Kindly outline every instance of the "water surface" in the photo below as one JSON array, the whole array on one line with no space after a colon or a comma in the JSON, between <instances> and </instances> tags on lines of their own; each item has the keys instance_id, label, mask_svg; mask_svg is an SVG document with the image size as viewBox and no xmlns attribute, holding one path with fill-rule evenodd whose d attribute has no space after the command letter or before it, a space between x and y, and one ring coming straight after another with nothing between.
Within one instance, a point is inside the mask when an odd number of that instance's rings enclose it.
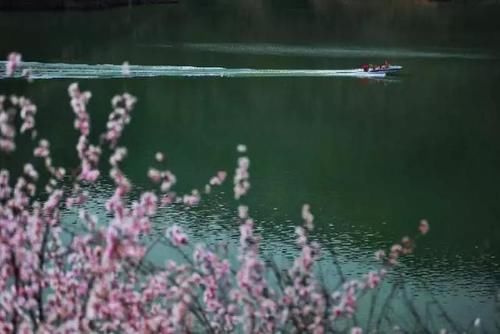
<instances>
[{"instance_id":1,"label":"water surface","mask_svg":"<svg viewBox=\"0 0 500 334\"><path fill-rule=\"evenodd\" d=\"M427 218L431 224L431 233L418 242L417 252L401 265L414 297L427 300L432 293L464 324L478 316L492 329L494 296L500 281L500 205L500 95L499 28L495 25L499 7L431 6L408 8L394 4L389 13L365 19L356 5L332 9L297 1L282 10L269 6L258 8L219 4L212 7L159 6L86 13L1 13L2 55L14 49L45 69L53 64L67 64L72 75L58 75L29 84L22 80L0 80L0 92L29 95L39 107L38 122L41 135L51 140L57 164L76 164L75 138L66 87L77 78L82 88L93 91L90 107L95 132L103 130L112 95L127 90L140 99L123 141L131 150L124 168L140 190L151 186L144 175L158 149L166 152L170 168L178 175L180 192L203 186L216 170L234 170L237 144L244 143L250 148L252 189L248 200L264 241L261 247L285 264L295 252L293 228L299 222L301 203L310 202L318 224L314 236L326 247L334 247L347 274L354 277L374 267L373 252L408 234L413 235L420 219ZM238 232L230 184L193 210L174 208L161 211L154 229L159 233L174 221L186 227L197 241L229 240L237 244ZM146 77L139 75L121 76L121 65L125 60L146 70L174 71L183 68L266 69L286 73L298 70L308 71L308 76L268 77L259 73L246 77L185 75ZM315 74L355 68L361 64L382 62L386 59L405 68L403 74L391 80L327 77ZM110 183L104 178L93 190L93 210L103 212L96 202L110 194ZM1 165L18 166L21 158L2 157ZM322 263L333 278L326 254ZM20 157L28 157L31 151L21 149ZM115 67L98 68L98 64L111 64ZM172 255L159 252L158 259Z\"/></svg>"}]
</instances>

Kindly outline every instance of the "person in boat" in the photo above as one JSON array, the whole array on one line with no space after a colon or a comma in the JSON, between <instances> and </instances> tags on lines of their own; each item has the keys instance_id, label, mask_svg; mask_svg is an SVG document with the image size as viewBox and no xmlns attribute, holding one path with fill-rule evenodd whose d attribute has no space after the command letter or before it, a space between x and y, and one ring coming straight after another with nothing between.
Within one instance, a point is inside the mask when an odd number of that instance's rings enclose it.
<instances>
[{"instance_id":1,"label":"person in boat","mask_svg":"<svg viewBox=\"0 0 500 334\"><path fill-rule=\"evenodd\" d=\"M365 71L363 72L368 72L370 67L371 66L367 64L363 64L362 67L362 69Z\"/></svg>"}]
</instances>

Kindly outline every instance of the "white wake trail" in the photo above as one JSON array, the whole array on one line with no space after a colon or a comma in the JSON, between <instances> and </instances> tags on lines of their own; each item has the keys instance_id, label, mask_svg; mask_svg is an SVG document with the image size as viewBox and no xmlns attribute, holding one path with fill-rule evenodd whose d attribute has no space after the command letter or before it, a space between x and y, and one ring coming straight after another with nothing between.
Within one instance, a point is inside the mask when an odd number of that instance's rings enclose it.
<instances>
[{"instance_id":1,"label":"white wake trail","mask_svg":"<svg viewBox=\"0 0 500 334\"><path fill-rule=\"evenodd\" d=\"M181 66L160 66L132 65L128 66L128 72L124 73L122 65L104 64L94 64L47 63L37 62L22 62L22 68L30 71L30 77L34 79L101 79L135 77L229 77L233 78L244 77L346 77L369 78L385 78L385 73L371 73L365 72L361 69L351 69L347 70L329 69L322 70L316 69L263 69L241 68L209 67ZM0 78L5 79L5 60L0 63ZM14 77L21 77L21 70L17 70Z\"/></svg>"}]
</instances>

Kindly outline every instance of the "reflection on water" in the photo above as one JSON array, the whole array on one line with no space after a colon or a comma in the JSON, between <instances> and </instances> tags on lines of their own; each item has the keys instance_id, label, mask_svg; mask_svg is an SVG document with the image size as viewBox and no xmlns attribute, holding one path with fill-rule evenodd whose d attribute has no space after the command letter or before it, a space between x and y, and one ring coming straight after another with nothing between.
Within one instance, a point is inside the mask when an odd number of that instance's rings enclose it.
<instances>
[{"instance_id":1,"label":"reflection on water","mask_svg":"<svg viewBox=\"0 0 500 334\"><path fill-rule=\"evenodd\" d=\"M147 48L184 48L203 51L240 54L261 55L290 56L324 57L331 58L344 58L348 57L357 58L366 58L370 57L379 58L425 58L448 59L459 59L480 60L495 59L495 56L482 53L473 53L465 52L461 53L455 50L427 51L393 48L356 48L334 47L317 46L313 47L306 46L265 44L251 44L247 43L243 44L211 43L187 43L178 45L162 44L145 44L140 46Z\"/></svg>"},{"instance_id":2,"label":"reflection on water","mask_svg":"<svg viewBox=\"0 0 500 334\"><path fill-rule=\"evenodd\" d=\"M397 275L392 273L388 275L387 284L382 285L379 298L385 298L389 293L396 278L402 273L408 289L423 315L427 312L428 302L436 298L449 313L456 317L459 324L466 327L477 317L481 317L488 325L495 305L494 293L497 280L484 260L478 259L471 261L458 255L452 257L444 256L423 257L417 256L408 256L396 270ZM224 194L224 190L230 191L231 185L223 187L222 193L216 193L204 197L200 206L193 208L187 208L181 205L160 209L153 221L153 236L145 238L146 242L154 240L155 236L164 234L167 227L172 224L179 224L188 232L192 245L199 243L211 245L221 244L228 248L229 259L234 263L238 249L238 219L233 206ZM326 279L326 284L333 288L340 280L338 272L331 265L333 260L328 251L333 250L339 255L335 258L341 265L344 274L351 278L357 278L378 267L378 262L374 260L373 251L378 247L386 247L380 233L368 233L364 230L357 229L346 232L336 228L335 224L330 224L328 234L316 233L316 238L322 240L323 253L317 267L319 274ZM280 222L266 216L265 220L257 219L257 233L262 236L261 248L264 259L268 260L272 259L284 267L290 266L298 251L295 240L293 224L301 224L298 220L294 222ZM104 180L91 188L90 202L86 206L105 222L106 213L102 204L113 192L108 180ZM153 262L161 264L168 260L184 261L177 251L165 246L154 247L150 254ZM369 308L370 298L366 298L360 302L360 321L365 322L368 315L364 312ZM396 298L394 307L406 308L403 300ZM75 219L76 213L66 212L68 222ZM408 318L403 314L399 314L402 320ZM446 324L437 319L436 324ZM494 260L494 255L489 260Z\"/></svg>"},{"instance_id":3,"label":"reflection on water","mask_svg":"<svg viewBox=\"0 0 500 334\"><path fill-rule=\"evenodd\" d=\"M127 90L139 98L123 140L130 153L123 168L140 190L151 187L145 174L157 150L166 151L169 166L179 178L178 192L201 188L217 169L234 170L236 143L246 143L250 149L252 189L248 201L263 239L262 248L286 265L295 251L293 230L304 202L310 203L316 218L315 239L336 250L347 274L352 278L374 267L373 252L415 232L419 219L428 218L432 233L418 241L416 255L405 259L401 268L415 297L426 301L431 294L441 301L454 317L467 321L479 316L492 328L494 291L499 284L500 221L500 130L499 98L500 68L496 29L496 17L475 17L486 29L472 34L463 23L474 18L458 16L456 26L440 26L442 16L428 8L415 14L421 22L429 18L434 34L408 28L410 13L393 26L386 22L379 37L377 21L351 21L352 30L321 18L306 16L297 19L297 11L285 12L243 29L241 16L234 17L227 12L196 11L189 20L180 14L148 6L130 12L122 10L93 13L25 13L2 17L3 30L13 32L1 47L5 55L13 46L29 60L34 74L50 80L35 80L32 85L20 80L0 80L0 92L29 95L38 106L39 135L50 139L56 165L76 165L76 156L73 145L77 140L67 96L67 85L78 77L81 87L94 93L89 108L93 121L92 133L99 133L106 121L112 95ZM195 208L187 210L175 206L160 211L155 220L155 233L161 233L173 222L183 225L197 241L209 243L221 240L236 248L238 236L230 184ZM395 85L378 84L371 80L340 80L330 77L313 77L296 72L294 77L267 77L258 69L284 69L280 76L293 69L312 69L307 74L358 67L361 62L380 62L385 58L406 68ZM104 218L106 213L96 203L110 195L110 183L105 178L92 192L90 207ZM122 77L120 65L81 65L86 64L120 64L127 59L131 64L132 77ZM321 261L325 274L335 277L327 251ZM177 256L167 249L152 254L158 261ZM244 80L222 79L216 76L229 73L250 75ZM19 166L23 160L8 156L0 165ZM36 30L45 47L39 48L31 31ZM28 160L32 150L21 147L19 154ZM114 30L108 22L118 22L121 28ZM216 77L188 77L209 73ZM446 18L455 17L447 6ZM66 212L68 221L75 213ZM299 43L298 39L315 41Z\"/></svg>"}]
</instances>

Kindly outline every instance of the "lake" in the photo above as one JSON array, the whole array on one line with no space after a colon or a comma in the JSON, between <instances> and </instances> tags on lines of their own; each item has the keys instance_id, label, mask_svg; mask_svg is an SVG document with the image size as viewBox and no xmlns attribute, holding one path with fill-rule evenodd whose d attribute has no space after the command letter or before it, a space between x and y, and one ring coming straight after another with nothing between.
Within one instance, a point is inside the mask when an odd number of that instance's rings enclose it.
<instances>
[{"instance_id":1,"label":"lake","mask_svg":"<svg viewBox=\"0 0 500 334\"><path fill-rule=\"evenodd\" d=\"M415 235L420 219L428 219L432 231L418 241L417 250L397 269L404 273L413 297L419 301L434 296L465 326L479 316L487 328L493 329L495 300L500 282L500 33L498 5L473 6L463 3L408 5L401 2L358 2L294 1L284 4L245 1L237 5L220 1L125 8L96 12L0 12L1 55L18 50L26 61L35 62L42 79L29 83L23 80L0 80L0 92L29 95L39 108L37 119L40 135L50 140L58 165L76 165L76 131L71 127L73 116L68 103L67 86L77 79L81 88L94 93L89 107L97 133L104 128L112 96L126 90L139 98L123 142L130 150L124 169L139 190L151 187L145 174L157 150L166 152L169 168L179 177L178 192L201 188L217 170L235 171L237 144L248 145L252 188L247 200L263 240L262 248L285 264L295 252L294 227L300 223L301 204L310 203L316 218L314 237L325 249L334 248L348 277L356 277L375 267L374 250L389 246L405 235ZM172 221L183 225L195 239L209 243L223 239L237 245L239 232L231 185L227 184L190 211L174 207L160 212L154 227L160 234ZM405 68L400 75L378 80L332 76L317 76L313 70L340 70L356 68L365 63L382 63L386 59ZM110 180L104 179L91 189L93 211L104 212L96 203L112 194ZM22 147L14 157L1 156L0 166L19 167L32 150ZM128 60L133 71L127 78L121 75L120 64ZM281 75L267 76L261 70L280 70ZM330 261L326 253L321 265L327 268ZM170 254L159 252L153 255L163 259ZM238 69L246 69L250 75L238 75ZM68 211L68 221L75 215Z\"/></svg>"}]
</instances>

